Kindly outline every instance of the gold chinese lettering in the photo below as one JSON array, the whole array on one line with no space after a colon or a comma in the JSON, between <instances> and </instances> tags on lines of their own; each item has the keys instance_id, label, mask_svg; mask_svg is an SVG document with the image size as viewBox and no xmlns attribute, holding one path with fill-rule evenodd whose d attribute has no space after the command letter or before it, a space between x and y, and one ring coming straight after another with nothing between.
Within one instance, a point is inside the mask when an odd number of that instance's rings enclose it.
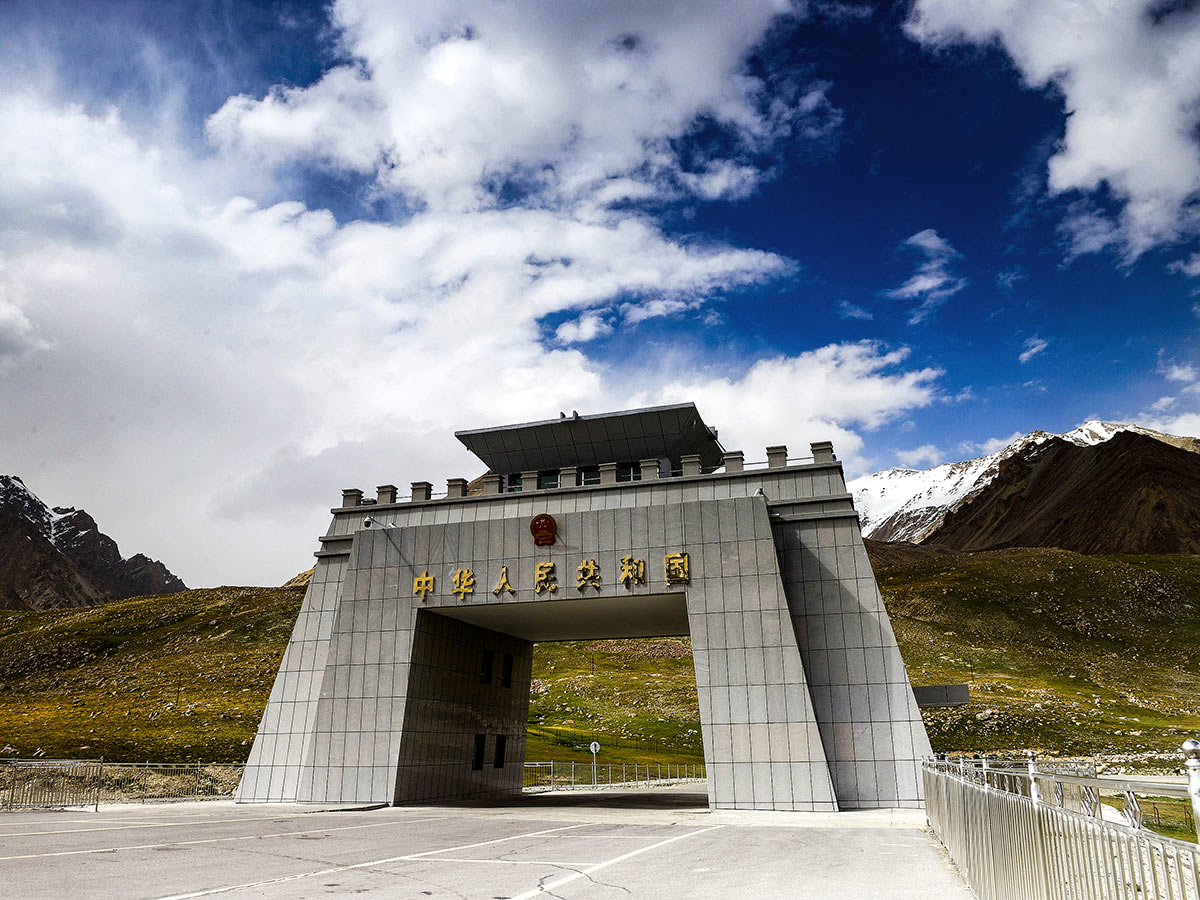
<instances>
[{"instance_id":1,"label":"gold chinese lettering","mask_svg":"<svg viewBox=\"0 0 1200 900\"><path fill-rule=\"evenodd\" d=\"M422 575L414 577L413 584L413 594L420 597L422 601L425 601L426 595L435 591L435 577L429 575L427 570L423 570Z\"/></svg>"},{"instance_id":2,"label":"gold chinese lettering","mask_svg":"<svg viewBox=\"0 0 1200 900\"><path fill-rule=\"evenodd\" d=\"M535 575L534 591L539 594L544 591L553 592L557 591L558 587L556 582L555 563L551 562L545 562L536 564Z\"/></svg>"},{"instance_id":3,"label":"gold chinese lettering","mask_svg":"<svg viewBox=\"0 0 1200 900\"><path fill-rule=\"evenodd\" d=\"M506 591L511 595L515 595L515 591L509 581L508 566L503 566L501 570L500 581L492 591L494 595L499 596L501 592Z\"/></svg>"},{"instance_id":4,"label":"gold chinese lettering","mask_svg":"<svg viewBox=\"0 0 1200 900\"><path fill-rule=\"evenodd\" d=\"M690 567L689 556L687 552L668 553L665 557L665 574L667 584L690 584Z\"/></svg>"},{"instance_id":5,"label":"gold chinese lettering","mask_svg":"<svg viewBox=\"0 0 1200 900\"><path fill-rule=\"evenodd\" d=\"M597 563L594 559L589 559L582 562L578 567L577 585L581 590L590 585L598 590L600 589L601 576L599 567Z\"/></svg>"},{"instance_id":6,"label":"gold chinese lettering","mask_svg":"<svg viewBox=\"0 0 1200 900\"><path fill-rule=\"evenodd\" d=\"M465 598L466 594L474 594L476 580L472 569L457 569L452 577L453 586L452 592L458 596L460 600Z\"/></svg>"},{"instance_id":7,"label":"gold chinese lettering","mask_svg":"<svg viewBox=\"0 0 1200 900\"><path fill-rule=\"evenodd\" d=\"M620 580L627 589L636 584L645 584L645 561L641 559L636 559L630 556L621 559L621 569Z\"/></svg>"}]
</instances>

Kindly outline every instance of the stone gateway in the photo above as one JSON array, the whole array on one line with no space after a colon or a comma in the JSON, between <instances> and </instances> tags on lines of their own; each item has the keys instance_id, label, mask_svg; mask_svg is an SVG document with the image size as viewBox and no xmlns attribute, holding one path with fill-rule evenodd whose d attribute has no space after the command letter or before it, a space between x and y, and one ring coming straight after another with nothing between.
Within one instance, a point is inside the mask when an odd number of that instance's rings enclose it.
<instances>
[{"instance_id":1,"label":"stone gateway","mask_svg":"<svg viewBox=\"0 0 1200 900\"><path fill-rule=\"evenodd\" d=\"M768 447L763 465L747 465L741 452L726 452L691 403L461 432L455 435L490 468L477 493L458 477L435 499L429 482L413 482L411 499L399 503L395 486L381 486L374 501L348 489L317 554L317 566L277 676L237 794L241 802L293 801L409 803L497 796L521 790L533 642L679 635L691 637L711 807L816 811L922 805L919 762L931 749L868 558L841 466L828 443L812 444L810 458L789 461L786 447Z\"/></svg>"}]
</instances>

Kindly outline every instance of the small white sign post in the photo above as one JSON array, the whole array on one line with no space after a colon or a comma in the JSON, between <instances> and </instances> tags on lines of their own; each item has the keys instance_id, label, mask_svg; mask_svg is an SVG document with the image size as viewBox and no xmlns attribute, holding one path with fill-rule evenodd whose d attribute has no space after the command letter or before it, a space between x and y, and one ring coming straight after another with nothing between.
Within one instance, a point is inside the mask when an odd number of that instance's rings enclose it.
<instances>
[{"instance_id":1,"label":"small white sign post","mask_svg":"<svg viewBox=\"0 0 1200 900\"><path fill-rule=\"evenodd\" d=\"M600 749L600 744L594 740L589 747L593 757L592 767L593 781L593 786L597 786L597 755Z\"/></svg>"}]
</instances>

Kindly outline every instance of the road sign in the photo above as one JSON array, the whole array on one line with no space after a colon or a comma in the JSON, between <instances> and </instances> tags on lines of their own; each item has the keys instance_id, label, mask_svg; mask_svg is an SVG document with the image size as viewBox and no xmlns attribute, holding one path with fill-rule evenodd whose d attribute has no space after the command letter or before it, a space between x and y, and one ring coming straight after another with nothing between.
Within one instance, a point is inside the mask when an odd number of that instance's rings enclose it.
<instances>
[{"instance_id":1,"label":"road sign","mask_svg":"<svg viewBox=\"0 0 1200 900\"><path fill-rule=\"evenodd\" d=\"M589 749L591 753L594 755L598 753L601 749L599 743L595 741L591 742Z\"/></svg>"}]
</instances>

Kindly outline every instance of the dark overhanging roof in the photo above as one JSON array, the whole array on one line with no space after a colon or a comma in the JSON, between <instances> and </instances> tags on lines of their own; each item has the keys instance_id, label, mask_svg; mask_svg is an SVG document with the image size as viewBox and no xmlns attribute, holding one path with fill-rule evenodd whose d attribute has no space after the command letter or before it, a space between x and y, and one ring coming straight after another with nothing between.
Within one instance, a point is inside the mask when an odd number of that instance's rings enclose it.
<instances>
[{"instance_id":1,"label":"dark overhanging roof","mask_svg":"<svg viewBox=\"0 0 1200 900\"><path fill-rule=\"evenodd\" d=\"M694 403L677 404L583 416L574 413L551 420L456 432L455 436L494 472L505 473L552 470L568 466L588 467L605 463L667 458L677 464L683 455L700 455L702 471L712 471L722 464L724 451L717 439L715 430L706 425Z\"/></svg>"}]
</instances>

